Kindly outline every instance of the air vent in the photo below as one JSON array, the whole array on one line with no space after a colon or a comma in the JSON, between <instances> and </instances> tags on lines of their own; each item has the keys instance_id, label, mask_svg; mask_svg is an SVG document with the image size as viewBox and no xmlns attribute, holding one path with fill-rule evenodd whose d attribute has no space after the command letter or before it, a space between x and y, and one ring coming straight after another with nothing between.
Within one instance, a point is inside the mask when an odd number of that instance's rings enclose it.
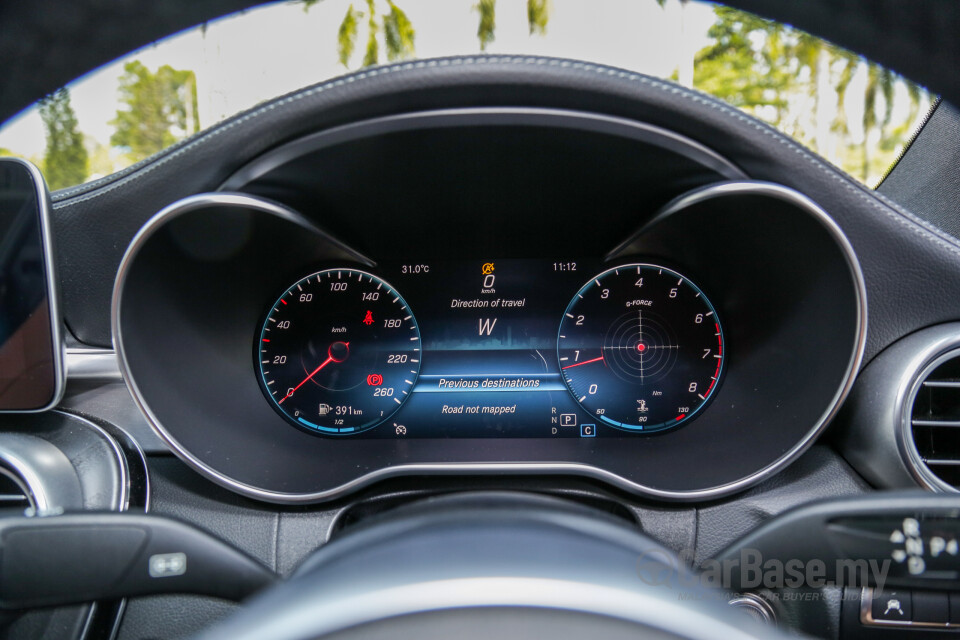
<instances>
[{"instance_id":1,"label":"air vent","mask_svg":"<svg viewBox=\"0 0 960 640\"><path fill-rule=\"evenodd\" d=\"M916 385L910 416L910 431L916 454L917 471L923 481L932 489L960 491L960 350L954 350L936 359L925 368Z\"/></svg>"},{"instance_id":2,"label":"air vent","mask_svg":"<svg viewBox=\"0 0 960 640\"><path fill-rule=\"evenodd\" d=\"M21 512L26 509L34 506L30 497L29 492L25 489L26 485L18 475L9 469L0 466L0 515L4 514L8 514L12 511Z\"/></svg>"}]
</instances>

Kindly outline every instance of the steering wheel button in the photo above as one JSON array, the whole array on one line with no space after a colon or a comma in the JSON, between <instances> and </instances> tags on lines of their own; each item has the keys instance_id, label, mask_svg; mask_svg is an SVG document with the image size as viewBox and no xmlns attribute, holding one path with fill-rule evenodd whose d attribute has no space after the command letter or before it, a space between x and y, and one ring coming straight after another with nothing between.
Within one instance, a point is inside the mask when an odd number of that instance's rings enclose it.
<instances>
[{"instance_id":1,"label":"steering wheel button","mask_svg":"<svg viewBox=\"0 0 960 640\"><path fill-rule=\"evenodd\" d=\"M911 592L902 590L894 591L883 590L885 591L874 591L871 606L873 620L879 620L903 622L909 622L913 620L912 613L912 597Z\"/></svg>"},{"instance_id":2,"label":"steering wheel button","mask_svg":"<svg viewBox=\"0 0 960 640\"><path fill-rule=\"evenodd\" d=\"M925 623L947 623L950 617L949 597L947 593L943 592L916 591L912 593L913 621Z\"/></svg>"},{"instance_id":3,"label":"steering wheel button","mask_svg":"<svg viewBox=\"0 0 960 640\"><path fill-rule=\"evenodd\" d=\"M954 592L948 593L949 605L949 621L951 625L960 625L960 593Z\"/></svg>"}]
</instances>

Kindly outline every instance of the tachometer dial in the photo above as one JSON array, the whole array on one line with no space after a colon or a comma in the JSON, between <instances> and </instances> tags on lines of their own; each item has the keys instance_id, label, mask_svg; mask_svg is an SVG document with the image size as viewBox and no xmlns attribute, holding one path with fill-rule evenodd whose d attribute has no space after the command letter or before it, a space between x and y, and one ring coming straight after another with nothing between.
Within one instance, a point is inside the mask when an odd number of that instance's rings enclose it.
<instances>
[{"instance_id":1,"label":"tachometer dial","mask_svg":"<svg viewBox=\"0 0 960 640\"><path fill-rule=\"evenodd\" d=\"M683 424L704 407L715 392L723 370L724 344L720 321L713 307L697 286L675 271L653 264L630 264L607 270L586 283L574 297L563 316L558 337L558 358L564 382L579 404L599 422L624 430L649 432L662 430Z\"/></svg>"},{"instance_id":2,"label":"tachometer dial","mask_svg":"<svg viewBox=\"0 0 960 640\"><path fill-rule=\"evenodd\" d=\"M405 301L388 283L359 269L328 269L309 275L288 288L273 305L259 333L256 354L262 389L276 410L294 425L313 432L328 434L353 434L372 428L386 420L404 403L416 382L420 367L420 334L415 318Z\"/></svg>"}]
</instances>

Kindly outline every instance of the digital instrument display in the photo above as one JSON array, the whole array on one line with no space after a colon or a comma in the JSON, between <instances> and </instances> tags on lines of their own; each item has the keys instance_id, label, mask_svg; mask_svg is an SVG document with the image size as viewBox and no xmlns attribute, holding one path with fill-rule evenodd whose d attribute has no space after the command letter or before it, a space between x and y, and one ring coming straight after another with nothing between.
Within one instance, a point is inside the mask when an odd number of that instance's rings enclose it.
<instances>
[{"instance_id":1,"label":"digital instrument display","mask_svg":"<svg viewBox=\"0 0 960 640\"><path fill-rule=\"evenodd\" d=\"M327 434L357 433L375 427L393 415L413 389L420 367L420 336L416 320L403 299L384 281L365 272L352 269L331 269L309 275L289 288L275 303L262 330L259 345L261 381L276 409L295 425Z\"/></svg>"},{"instance_id":2,"label":"digital instrument display","mask_svg":"<svg viewBox=\"0 0 960 640\"><path fill-rule=\"evenodd\" d=\"M14 158L2 158L0 162L0 411L40 411L56 403L61 395L63 386L61 346L53 276L53 265L47 228L48 195L41 176L34 166Z\"/></svg>"},{"instance_id":3,"label":"digital instrument display","mask_svg":"<svg viewBox=\"0 0 960 640\"><path fill-rule=\"evenodd\" d=\"M707 405L721 383L726 350L720 318L704 291L676 270L646 262L630 262L611 267L596 260L466 260L462 261L379 265L374 274L351 267L328 266L307 274L279 294L256 331L255 369L268 402L292 425L318 435L360 438L540 437L549 438L624 437L680 428Z\"/></svg>"},{"instance_id":4,"label":"digital instrument display","mask_svg":"<svg viewBox=\"0 0 960 640\"><path fill-rule=\"evenodd\" d=\"M658 265L634 264L609 269L588 282L574 297L562 318L558 338L558 357L563 380L582 408L605 424L633 431L653 432L673 427L691 418L710 398L720 375L723 356L723 336L714 308L699 289L679 273Z\"/></svg>"}]
</instances>

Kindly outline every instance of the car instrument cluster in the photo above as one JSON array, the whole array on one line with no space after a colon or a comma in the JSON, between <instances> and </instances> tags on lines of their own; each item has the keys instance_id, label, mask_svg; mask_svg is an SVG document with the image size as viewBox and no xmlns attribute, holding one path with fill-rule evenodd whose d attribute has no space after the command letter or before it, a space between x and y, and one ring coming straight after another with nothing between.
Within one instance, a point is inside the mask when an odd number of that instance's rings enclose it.
<instances>
[{"instance_id":1,"label":"car instrument cluster","mask_svg":"<svg viewBox=\"0 0 960 640\"><path fill-rule=\"evenodd\" d=\"M190 196L158 212L130 243L119 270L113 297L113 338L123 376L154 433L182 460L209 479L246 496L281 503L320 503L397 476L574 474L633 493L666 500L704 500L730 495L783 469L815 442L849 392L865 348L866 292L856 255L839 226L815 202L786 186L750 180L742 169L688 137L655 126L589 113L490 108L416 113L336 127L279 146L236 171L218 191Z\"/></svg>"},{"instance_id":2,"label":"car instrument cluster","mask_svg":"<svg viewBox=\"0 0 960 640\"><path fill-rule=\"evenodd\" d=\"M600 437L650 433L683 427L707 405L722 381L725 347L721 321L706 294L684 275L660 264L631 262L604 269L589 260L468 260L457 262L381 265L378 276L356 268L326 268L305 276L286 289L269 307L256 334L255 364L261 387L272 407L292 425L316 435L362 437Z\"/></svg>"}]
</instances>

